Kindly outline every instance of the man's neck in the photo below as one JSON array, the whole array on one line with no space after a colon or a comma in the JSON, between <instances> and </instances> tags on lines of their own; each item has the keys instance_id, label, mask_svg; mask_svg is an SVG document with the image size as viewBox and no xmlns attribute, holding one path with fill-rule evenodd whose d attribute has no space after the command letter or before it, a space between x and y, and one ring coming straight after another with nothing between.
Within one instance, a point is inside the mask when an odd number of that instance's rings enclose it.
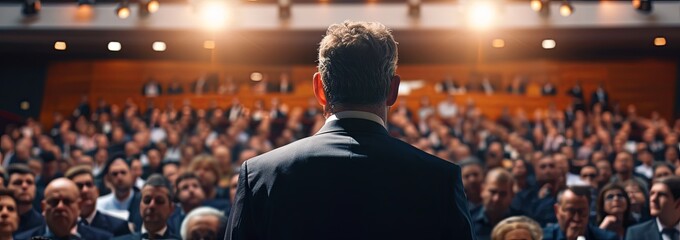
<instances>
[{"instance_id":1,"label":"man's neck","mask_svg":"<svg viewBox=\"0 0 680 240\"><path fill-rule=\"evenodd\" d=\"M147 231L147 233L152 234L157 233L157 232L162 230L167 225L163 224L154 225L156 224L150 224L144 223L144 227Z\"/></svg>"},{"instance_id":2,"label":"man's neck","mask_svg":"<svg viewBox=\"0 0 680 240\"><path fill-rule=\"evenodd\" d=\"M131 189L126 190L128 191L115 191L114 194L115 198L119 201L123 201L127 199L130 195L131 193Z\"/></svg>"},{"instance_id":3,"label":"man's neck","mask_svg":"<svg viewBox=\"0 0 680 240\"><path fill-rule=\"evenodd\" d=\"M617 173L619 179L617 180L622 181L628 180L630 179L632 174L624 172L620 172L622 173Z\"/></svg>"},{"instance_id":4,"label":"man's neck","mask_svg":"<svg viewBox=\"0 0 680 240\"><path fill-rule=\"evenodd\" d=\"M194 209L199 206L188 204L181 204L182 210L185 214L190 212L190 211Z\"/></svg>"},{"instance_id":5,"label":"man's neck","mask_svg":"<svg viewBox=\"0 0 680 240\"><path fill-rule=\"evenodd\" d=\"M678 215L672 214L667 214L670 216L660 216L658 217L659 221L662 225L663 228L675 228L675 226L679 223L680 219L679 220Z\"/></svg>"},{"instance_id":6,"label":"man's neck","mask_svg":"<svg viewBox=\"0 0 680 240\"><path fill-rule=\"evenodd\" d=\"M30 211L33 207L33 205L31 204L19 204L18 203L17 208L19 215L25 214L25 213Z\"/></svg>"},{"instance_id":7,"label":"man's neck","mask_svg":"<svg viewBox=\"0 0 680 240\"><path fill-rule=\"evenodd\" d=\"M485 214L489 220L490 223L495 226L496 224L502 220L503 220L504 214L503 212L493 211L488 211L488 209L485 213Z\"/></svg>"}]
</instances>

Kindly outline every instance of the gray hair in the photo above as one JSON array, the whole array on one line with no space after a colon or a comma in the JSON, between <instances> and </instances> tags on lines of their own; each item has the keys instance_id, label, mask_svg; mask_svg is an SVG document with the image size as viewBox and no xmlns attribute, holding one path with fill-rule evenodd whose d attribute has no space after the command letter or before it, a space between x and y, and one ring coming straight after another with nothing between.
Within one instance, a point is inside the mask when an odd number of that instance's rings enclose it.
<instances>
[{"instance_id":1,"label":"gray hair","mask_svg":"<svg viewBox=\"0 0 680 240\"><path fill-rule=\"evenodd\" d=\"M321 75L323 83L323 89L329 105L338 104L359 105L378 104L386 100L392 77L396 74L397 63L398 59L397 44L392 35L390 30L381 23L373 22L360 22L346 21L340 24L331 25L320 43L318 58L318 69Z\"/></svg>"},{"instance_id":2,"label":"gray hair","mask_svg":"<svg viewBox=\"0 0 680 240\"><path fill-rule=\"evenodd\" d=\"M189 212L182 222L180 229L180 233L181 239L189 239L188 224L191 219L198 216L214 216L218 218L220 223L220 228L225 227L226 225L227 219L222 212L211 207L207 207L203 206L205 207L200 207L196 208Z\"/></svg>"}]
</instances>

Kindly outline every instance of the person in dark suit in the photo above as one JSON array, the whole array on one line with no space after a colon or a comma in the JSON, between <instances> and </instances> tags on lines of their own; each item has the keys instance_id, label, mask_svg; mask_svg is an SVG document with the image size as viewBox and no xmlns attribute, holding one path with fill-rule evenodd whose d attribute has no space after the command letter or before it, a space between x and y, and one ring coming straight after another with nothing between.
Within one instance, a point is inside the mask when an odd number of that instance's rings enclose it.
<instances>
[{"instance_id":1,"label":"person in dark suit","mask_svg":"<svg viewBox=\"0 0 680 240\"><path fill-rule=\"evenodd\" d=\"M607 92L604 88L604 87L603 83L600 83L595 91L592 93L591 98L591 105L590 103L591 109L596 104L600 104L603 110L605 110L609 109L609 96Z\"/></svg>"},{"instance_id":2,"label":"person in dark suit","mask_svg":"<svg viewBox=\"0 0 680 240\"><path fill-rule=\"evenodd\" d=\"M33 203L36 193L35 177L34 172L29 169L27 165L23 164L13 164L9 166L8 171L9 179L7 187L10 190L14 191L17 202L17 209L20 219L19 226L16 232L19 233L40 226L44 225L45 221L41 214L33 208Z\"/></svg>"},{"instance_id":3,"label":"person in dark suit","mask_svg":"<svg viewBox=\"0 0 680 240\"><path fill-rule=\"evenodd\" d=\"M174 194L170 184L161 174L152 174L147 180L141 191L141 200L139 210L143 220L143 224L141 228L141 232L136 232L131 234L120 236L113 239L117 240L129 240L152 239L181 239L168 229L167 223L169 216L174 210Z\"/></svg>"},{"instance_id":4,"label":"person in dark suit","mask_svg":"<svg viewBox=\"0 0 680 240\"><path fill-rule=\"evenodd\" d=\"M431 155L388 135L385 124L388 107L395 104L400 78L396 73L397 46L389 30L381 23L347 22L330 26L319 48L319 72L314 75L313 88L317 101L323 106L326 123L316 134L246 161L241 165L237 193L228 224L226 239L468 239L475 239L462 183L460 167Z\"/></svg>"},{"instance_id":5,"label":"person in dark suit","mask_svg":"<svg viewBox=\"0 0 680 240\"><path fill-rule=\"evenodd\" d=\"M202 205L205 199L205 195L201 186L200 180L198 176L192 172L185 172L176 179L175 190L179 203L175 210L171 215L168 221L168 228L176 234L180 234L179 230L182 222L189 212Z\"/></svg>"},{"instance_id":6,"label":"person in dark suit","mask_svg":"<svg viewBox=\"0 0 680 240\"><path fill-rule=\"evenodd\" d=\"M80 214L80 206L81 202L79 193L76 184L67 178L59 178L50 182L45 191L45 198L42 203L43 207L43 214L45 218L46 224L15 235L15 239L31 239L31 237L41 236L50 239L108 239L112 237L110 233L86 226L77 226L77 219Z\"/></svg>"},{"instance_id":7,"label":"person in dark suit","mask_svg":"<svg viewBox=\"0 0 680 240\"><path fill-rule=\"evenodd\" d=\"M657 180L652 186L650 193L650 215L655 218L631 227L627 230L625 238L627 240L641 239L656 240L663 240L667 239L676 240L680 238L680 176L672 176Z\"/></svg>"},{"instance_id":8,"label":"person in dark suit","mask_svg":"<svg viewBox=\"0 0 680 240\"><path fill-rule=\"evenodd\" d=\"M4 189L0 189L0 239L12 239L13 234L17 231L19 223L19 215L17 211L17 203L16 199L12 190Z\"/></svg>"},{"instance_id":9,"label":"person in dark suit","mask_svg":"<svg viewBox=\"0 0 680 240\"><path fill-rule=\"evenodd\" d=\"M575 240L582 235L586 239L611 240L616 240L620 238L613 232L600 229L589 224L589 215L590 191L588 187L582 186L572 186L558 193L556 204L554 206L554 210L558 220L558 224L545 227L543 237L544 240Z\"/></svg>"},{"instance_id":10,"label":"person in dark suit","mask_svg":"<svg viewBox=\"0 0 680 240\"><path fill-rule=\"evenodd\" d=\"M73 167L66 172L65 177L73 181L79 189L81 200L81 211L79 224L96 228L110 233L116 236L124 235L130 233L130 228L127 222L121 219L117 218L96 210L97 197L100 195L97 187L94 183L94 177L92 173L91 167L82 165Z\"/></svg>"},{"instance_id":11,"label":"person in dark suit","mask_svg":"<svg viewBox=\"0 0 680 240\"><path fill-rule=\"evenodd\" d=\"M474 224L475 233L479 240L486 240L491 239L492 230L500 221L513 215L509 207L513 197L513 177L510 172L501 168L497 168L489 171L486 176L482 189L481 196L483 200L483 204L473 212L470 213Z\"/></svg>"}]
</instances>

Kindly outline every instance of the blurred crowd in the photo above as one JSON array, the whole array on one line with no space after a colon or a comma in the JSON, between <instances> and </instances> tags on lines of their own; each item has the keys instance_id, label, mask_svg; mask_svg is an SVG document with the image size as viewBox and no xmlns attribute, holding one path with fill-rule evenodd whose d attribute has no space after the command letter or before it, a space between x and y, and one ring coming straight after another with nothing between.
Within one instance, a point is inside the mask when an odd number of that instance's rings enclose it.
<instances>
[{"instance_id":1,"label":"blurred crowd","mask_svg":"<svg viewBox=\"0 0 680 240\"><path fill-rule=\"evenodd\" d=\"M142 238L221 239L238 183L238 168L245 160L315 133L325 122L322 110L313 99L306 108L291 108L273 98L268 104L260 100L247 109L235 97L228 108L219 108L215 102L205 109L193 108L188 101L180 107L141 107L129 99L124 105L110 105L103 99L91 107L86 98L70 115L54 114L53 126L44 126L30 118L22 125L9 126L0 138L3 183L9 191L0 191L0 213L12 215L5 207L8 197L15 205L15 228L0 227L0 234L13 235L15 239L27 239L37 236L136 239ZM391 135L445 160L459 164L474 228L479 239L502 239L521 230L533 239L576 239L581 236L591 239L631 239L628 230L655 220L659 235L666 239L677 240L680 217L680 164L679 149L680 120L670 122L653 112L650 116L639 116L634 105L623 107L595 101L587 108L582 102L562 109L551 106L528 113L520 108L513 112L506 108L498 119L488 119L472 100L460 106L451 96L433 106L426 97L417 109L409 109L404 101L392 107L387 126ZM13 220L2 216L0 223Z\"/></svg>"}]
</instances>

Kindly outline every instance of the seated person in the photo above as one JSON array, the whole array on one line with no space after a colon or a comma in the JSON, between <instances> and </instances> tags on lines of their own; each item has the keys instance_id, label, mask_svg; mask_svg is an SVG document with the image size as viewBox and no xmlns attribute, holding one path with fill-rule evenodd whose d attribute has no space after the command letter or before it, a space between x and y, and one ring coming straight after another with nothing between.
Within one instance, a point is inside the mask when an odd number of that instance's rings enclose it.
<instances>
[{"instance_id":1,"label":"seated person","mask_svg":"<svg viewBox=\"0 0 680 240\"><path fill-rule=\"evenodd\" d=\"M654 218L647 221L631 227L627 230L625 239L629 240L640 239L678 239L680 226L680 176L672 176L656 180L650 191L650 215Z\"/></svg>"},{"instance_id":2,"label":"seated person","mask_svg":"<svg viewBox=\"0 0 680 240\"><path fill-rule=\"evenodd\" d=\"M200 207L195 209L190 213L186 217L182 222L181 227L181 237L186 240L211 239L224 239L224 231L226 227L227 219L220 211L210 207Z\"/></svg>"},{"instance_id":3,"label":"seated person","mask_svg":"<svg viewBox=\"0 0 680 240\"><path fill-rule=\"evenodd\" d=\"M576 240L580 237L585 237L585 239L614 240L620 239L615 233L600 229L589 224L589 215L590 191L588 187L576 186L572 186L558 193L556 205L554 205L555 215L557 216L558 224L549 226L544 228L544 240L555 240L559 239Z\"/></svg>"}]
</instances>

